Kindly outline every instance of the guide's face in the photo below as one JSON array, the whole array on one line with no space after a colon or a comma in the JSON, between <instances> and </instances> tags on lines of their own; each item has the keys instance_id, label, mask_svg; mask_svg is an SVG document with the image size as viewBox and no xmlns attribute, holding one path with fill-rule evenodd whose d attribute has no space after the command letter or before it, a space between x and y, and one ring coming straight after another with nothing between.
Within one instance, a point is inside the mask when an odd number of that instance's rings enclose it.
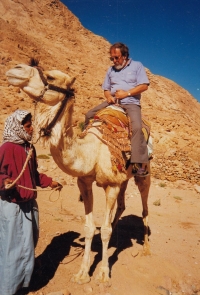
<instances>
[{"instance_id":1,"label":"guide's face","mask_svg":"<svg viewBox=\"0 0 200 295\"><path fill-rule=\"evenodd\" d=\"M30 135L32 135L33 131L32 122L31 121L27 121L23 126L24 130Z\"/></svg>"}]
</instances>

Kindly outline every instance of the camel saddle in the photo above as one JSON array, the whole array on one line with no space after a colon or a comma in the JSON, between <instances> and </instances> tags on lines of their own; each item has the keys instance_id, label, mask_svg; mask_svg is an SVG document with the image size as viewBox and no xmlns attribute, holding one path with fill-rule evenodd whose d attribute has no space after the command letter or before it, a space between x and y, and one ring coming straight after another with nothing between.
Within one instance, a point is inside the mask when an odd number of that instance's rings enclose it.
<instances>
[{"instance_id":1,"label":"camel saddle","mask_svg":"<svg viewBox=\"0 0 200 295\"><path fill-rule=\"evenodd\" d=\"M131 134L130 120L127 114L123 108L115 105L111 105L103 109L96 113L94 120L99 120L104 121L108 123L110 122L111 124L125 128L129 128L129 133ZM147 143L150 135L150 130L151 126L147 119L142 115L142 130L146 141Z\"/></svg>"},{"instance_id":2,"label":"camel saddle","mask_svg":"<svg viewBox=\"0 0 200 295\"><path fill-rule=\"evenodd\" d=\"M126 164L130 156L131 152L131 148L130 139L132 131L130 126L130 120L126 113L124 109L115 105L111 105L97 112L93 119L92 119L86 128L81 134L80 137L83 138L87 133L91 133L90 128L95 127L102 133L102 138L99 138L106 144L107 144L111 154L112 169L115 171L119 170L120 171L126 173ZM142 116L142 130L146 141L148 141L150 134L150 125L148 121Z\"/></svg>"}]
</instances>

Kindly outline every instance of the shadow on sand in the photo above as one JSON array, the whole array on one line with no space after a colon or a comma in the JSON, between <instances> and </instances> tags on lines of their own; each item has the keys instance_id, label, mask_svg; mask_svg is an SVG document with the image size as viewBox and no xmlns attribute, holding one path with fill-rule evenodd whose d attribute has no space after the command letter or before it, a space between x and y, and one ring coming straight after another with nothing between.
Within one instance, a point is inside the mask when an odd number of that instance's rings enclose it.
<instances>
[{"instance_id":1,"label":"shadow on sand","mask_svg":"<svg viewBox=\"0 0 200 295\"><path fill-rule=\"evenodd\" d=\"M81 234L73 231L68 232L60 235L53 238L50 244L46 248L43 253L36 258L34 271L32 277L29 289L29 291L36 291L47 285L49 281L53 278L58 267L61 261L69 254L71 246L75 248L84 248L84 246L75 241ZM142 218L134 215L129 215L121 218L112 234L111 239L109 244L109 248L112 247L116 248L113 254L109 259L110 270L115 263L118 259L118 255L124 250L133 246L132 240L135 240L137 244L143 245L144 231L144 227ZM94 260L90 268L89 274L91 277L99 262L102 260L102 245L100 233L99 233L94 236L92 243L92 251L97 253L94 258ZM80 238L79 241L84 243L84 238ZM150 228L149 231L150 236Z\"/></svg>"},{"instance_id":2,"label":"shadow on sand","mask_svg":"<svg viewBox=\"0 0 200 295\"><path fill-rule=\"evenodd\" d=\"M82 245L75 242L73 241L76 239L81 235L77 232L71 231L68 232L60 235L53 238L51 242L46 248L41 255L38 256L35 261L35 265L34 269L29 288L29 291L36 291L47 285L49 281L53 278L58 267L61 261L69 254L71 246L76 247L83 247Z\"/></svg>"},{"instance_id":3,"label":"shadow on sand","mask_svg":"<svg viewBox=\"0 0 200 295\"><path fill-rule=\"evenodd\" d=\"M142 217L139 217L135 215L128 215L130 216L125 216L120 219L117 224L116 227L113 232L109 243L109 248L112 247L117 248L109 259L109 262L110 270L111 272L112 267L118 259L118 255L124 250L128 248L133 247L132 240L135 240L137 244L143 245L144 243L144 226ZM92 245L92 251L97 252L96 256L95 254L93 265L92 263L89 274L92 276L94 271L96 268L98 264L102 259L102 247L100 234L99 234L94 237ZM148 229L148 235L150 236L151 232L149 228Z\"/></svg>"}]
</instances>

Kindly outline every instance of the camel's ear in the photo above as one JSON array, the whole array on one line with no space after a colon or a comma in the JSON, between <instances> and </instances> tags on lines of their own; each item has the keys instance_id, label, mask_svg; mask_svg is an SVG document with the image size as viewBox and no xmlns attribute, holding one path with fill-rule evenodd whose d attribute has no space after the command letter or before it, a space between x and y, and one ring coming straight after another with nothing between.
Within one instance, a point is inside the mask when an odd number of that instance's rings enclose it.
<instances>
[{"instance_id":1,"label":"camel's ear","mask_svg":"<svg viewBox=\"0 0 200 295\"><path fill-rule=\"evenodd\" d=\"M40 60L39 58L31 57L29 61L29 64L28 65L32 67L34 67L43 71L44 71L43 66L42 68L39 64Z\"/></svg>"},{"instance_id":2,"label":"camel's ear","mask_svg":"<svg viewBox=\"0 0 200 295\"><path fill-rule=\"evenodd\" d=\"M71 78L67 73L65 76L65 84L67 87L71 87L75 81L77 79L75 77Z\"/></svg>"},{"instance_id":3,"label":"camel's ear","mask_svg":"<svg viewBox=\"0 0 200 295\"><path fill-rule=\"evenodd\" d=\"M76 79L76 77L73 77L70 82L70 87L73 85Z\"/></svg>"},{"instance_id":4,"label":"camel's ear","mask_svg":"<svg viewBox=\"0 0 200 295\"><path fill-rule=\"evenodd\" d=\"M29 61L29 66L34 67L40 66L39 65L39 59L35 58L36 57L31 57Z\"/></svg>"}]
</instances>

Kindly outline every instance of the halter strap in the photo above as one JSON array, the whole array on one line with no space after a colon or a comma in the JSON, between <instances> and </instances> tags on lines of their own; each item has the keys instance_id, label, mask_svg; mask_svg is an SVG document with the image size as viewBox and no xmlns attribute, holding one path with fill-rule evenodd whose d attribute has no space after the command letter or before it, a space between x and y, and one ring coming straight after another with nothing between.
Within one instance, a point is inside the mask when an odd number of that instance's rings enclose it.
<instances>
[{"instance_id":1,"label":"halter strap","mask_svg":"<svg viewBox=\"0 0 200 295\"><path fill-rule=\"evenodd\" d=\"M60 107L57 112L55 116L51 122L50 122L46 128L41 128L39 132L41 137L48 136L52 135L51 134L52 129L55 125L62 111L66 105L69 98L74 96L74 90L72 89L68 90L48 83L46 78L44 76L41 68L37 66L34 66L38 71L41 79L45 87L44 86L44 91L42 95L41 97L40 95L40 99L41 101L44 95L47 90L52 90L61 93L65 94L65 96L61 103Z\"/></svg>"}]
</instances>

